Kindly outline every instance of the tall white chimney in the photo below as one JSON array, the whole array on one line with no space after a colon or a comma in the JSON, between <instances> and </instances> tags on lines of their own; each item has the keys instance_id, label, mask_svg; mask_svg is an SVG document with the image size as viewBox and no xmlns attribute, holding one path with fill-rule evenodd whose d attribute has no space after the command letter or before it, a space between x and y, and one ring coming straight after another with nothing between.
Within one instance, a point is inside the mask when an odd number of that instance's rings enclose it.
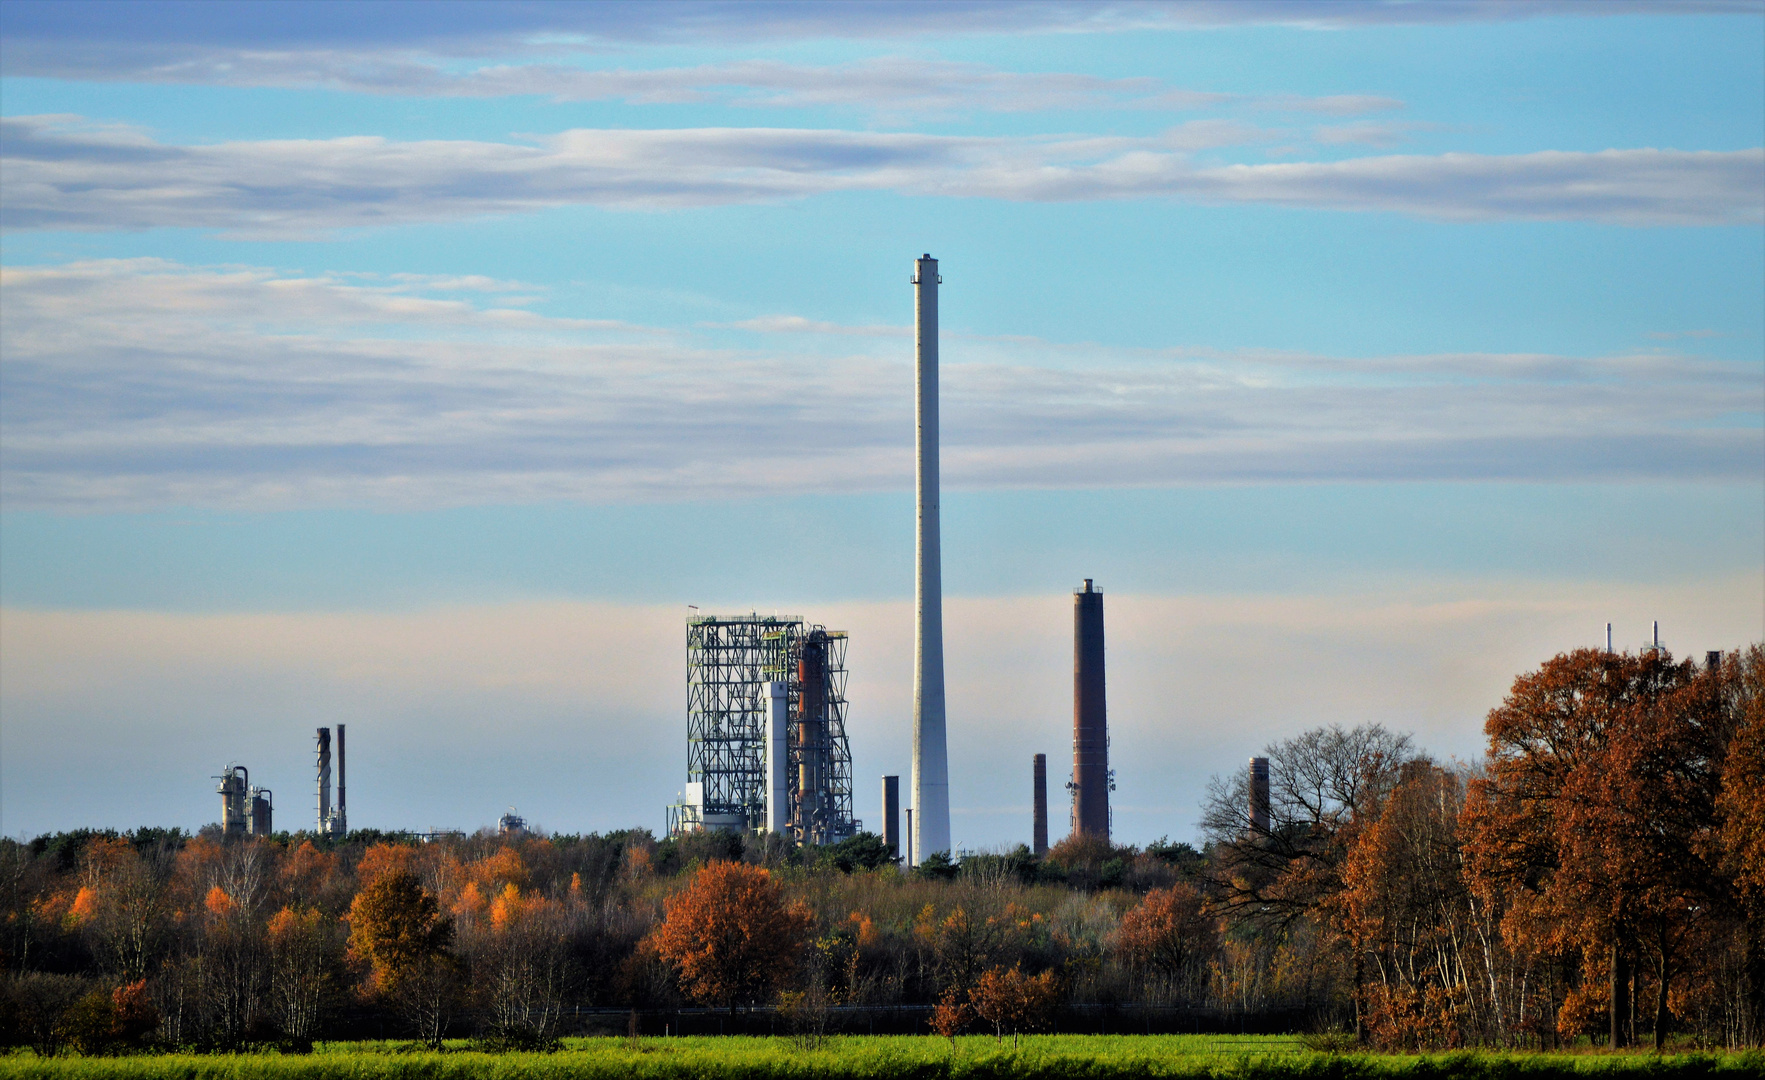
<instances>
[{"instance_id":1,"label":"tall white chimney","mask_svg":"<svg viewBox=\"0 0 1765 1080\"><path fill-rule=\"evenodd\" d=\"M946 740L945 689L942 640L939 504L938 391L938 262L927 254L916 260L914 273L916 320L917 458L916 478L917 504L915 679L912 788L914 809L911 819L909 848L914 866L933 853L951 851Z\"/></svg>"}]
</instances>

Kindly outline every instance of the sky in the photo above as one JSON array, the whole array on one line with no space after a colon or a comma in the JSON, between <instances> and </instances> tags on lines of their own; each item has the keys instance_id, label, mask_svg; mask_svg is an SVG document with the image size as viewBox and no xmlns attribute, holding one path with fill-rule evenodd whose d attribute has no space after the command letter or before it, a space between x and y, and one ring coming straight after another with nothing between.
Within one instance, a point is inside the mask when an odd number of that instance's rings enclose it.
<instances>
[{"instance_id":1,"label":"sky","mask_svg":"<svg viewBox=\"0 0 1765 1080\"><path fill-rule=\"evenodd\" d=\"M1383 723L1446 761L1480 756L1483 719L1518 675L1569 648L1661 642L1683 657L1765 640L1765 5L1756 2L718 3L8 3L0 31L0 835L217 820L214 776L235 761L274 793L279 828L311 821L313 728L348 724L352 827L479 829L510 807L552 833L651 827L685 785L685 619L692 611L781 613L848 631L856 815L878 827L881 775L910 775L913 569L912 259L929 251L942 269L943 536L952 823L957 848L989 851L1029 840L1032 754L1049 754L1056 837L1071 746L1071 590L1090 577L1105 590L1115 838L1194 840L1206 785L1270 743L1321 724Z\"/></svg>"}]
</instances>

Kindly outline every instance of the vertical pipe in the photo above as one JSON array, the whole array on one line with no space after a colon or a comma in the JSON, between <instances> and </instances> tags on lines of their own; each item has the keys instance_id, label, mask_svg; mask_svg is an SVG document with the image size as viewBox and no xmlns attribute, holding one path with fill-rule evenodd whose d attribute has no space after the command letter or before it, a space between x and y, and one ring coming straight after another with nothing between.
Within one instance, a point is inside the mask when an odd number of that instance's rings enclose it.
<instances>
[{"instance_id":1,"label":"vertical pipe","mask_svg":"<svg viewBox=\"0 0 1765 1080\"><path fill-rule=\"evenodd\" d=\"M899 776L887 775L882 777L883 838L891 859L900 859L899 808Z\"/></svg>"},{"instance_id":2,"label":"vertical pipe","mask_svg":"<svg viewBox=\"0 0 1765 1080\"><path fill-rule=\"evenodd\" d=\"M1105 692L1103 595L1087 578L1082 588L1074 592L1074 830L1077 835L1108 839L1110 833L1107 748L1108 743Z\"/></svg>"},{"instance_id":3,"label":"vertical pipe","mask_svg":"<svg viewBox=\"0 0 1765 1080\"><path fill-rule=\"evenodd\" d=\"M1249 817L1254 835L1266 835L1270 827L1270 782L1269 759L1265 757L1252 757L1250 761L1249 800Z\"/></svg>"},{"instance_id":4,"label":"vertical pipe","mask_svg":"<svg viewBox=\"0 0 1765 1080\"><path fill-rule=\"evenodd\" d=\"M317 731L317 820L316 831L320 836L329 835L330 813L331 806L330 799L331 767L330 732L329 727L319 727Z\"/></svg>"},{"instance_id":5,"label":"vertical pipe","mask_svg":"<svg viewBox=\"0 0 1765 1080\"><path fill-rule=\"evenodd\" d=\"M788 684L782 681L768 682L765 753L766 779L766 827L769 832L781 835L786 833L790 818L788 774Z\"/></svg>"},{"instance_id":6,"label":"vertical pipe","mask_svg":"<svg viewBox=\"0 0 1765 1080\"><path fill-rule=\"evenodd\" d=\"M917 442L916 471L917 519L916 550L916 615L913 755L913 801L917 814L910 829L909 860L951 850L946 737L945 685L942 642L938 406L938 262L927 254L916 260L913 282L915 286Z\"/></svg>"},{"instance_id":7,"label":"vertical pipe","mask_svg":"<svg viewBox=\"0 0 1765 1080\"><path fill-rule=\"evenodd\" d=\"M1612 625L1609 621L1606 626L1606 651L1609 655L1613 650L1613 638Z\"/></svg>"},{"instance_id":8,"label":"vertical pipe","mask_svg":"<svg viewBox=\"0 0 1765 1080\"><path fill-rule=\"evenodd\" d=\"M1652 639L1653 637L1653 649L1658 652L1660 648L1659 625L1658 620L1653 622Z\"/></svg>"},{"instance_id":9,"label":"vertical pipe","mask_svg":"<svg viewBox=\"0 0 1765 1080\"><path fill-rule=\"evenodd\" d=\"M339 836L348 832L346 812L345 781L346 758L345 751L345 725L340 723L337 727L336 736L337 766L335 829Z\"/></svg>"},{"instance_id":10,"label":"vertical pipe","mask_svg":"<svg viewBox=\"0 0 1765 1080\"><path fill-rule=\"evenodd\" d=\"M829 842L831 795L829 749L827 737L827 638L824 631L812 630L801 648L798 673L800 689L798 727L799 738L798 823L801 842L820 845Z\"/></svg>"},{"instance_id":11,"label":"vertical pipe","mask_svg":"<svg viewBox=\"0 0 1765 1080\"><path fill-rule=\"evenodd\" d=\"M906 829L905 833L907 848L907 862L909 866L916 865L914 858L914 810L910 807L905 810Z\"/></svg>"},{"instance_id":12,"label":"vertical pipe","mask_svg":"<svg viewBox=\"0 0 1765 1080\"><path fill-rule=\"evenodd\" d=\"M1048 847L1046 764L1046 754L1038 753L1033 756L1033 812L1032 845L1033 854L1039 858L1046 855Z\"/></svg>"}]
</instances>

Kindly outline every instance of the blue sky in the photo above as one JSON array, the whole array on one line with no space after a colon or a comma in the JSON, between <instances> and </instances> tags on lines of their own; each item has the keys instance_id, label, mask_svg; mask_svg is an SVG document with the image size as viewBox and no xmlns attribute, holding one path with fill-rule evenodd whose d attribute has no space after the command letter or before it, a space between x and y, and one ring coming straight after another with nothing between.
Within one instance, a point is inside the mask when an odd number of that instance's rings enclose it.
<instances>
[{"instance_id":1,"label":"blue sky","mask_svg":"<svg viewBox=\"0 0 1765 1080\"><path fill-rule=\"evenodd\" d=\"M477 827L509 804L561 832L651 824L684 780L684 605L797 612L850 629L859 814L875 813L874 775L907 771L911 577L911 257L942 259L953 806L957 843L986 848L1027 838L1028 755L1065 753L1065 591L1088 575L1108 588L1118 835L1189 837L1206 778L1311 723L1382 721L1446 756L1478 753L1481 719L1516 673L1617 623L1620 643L1639 644L1655 618L1676 652L1732 647L1765 637L1765 15L1759 3L720 4L362 5L10 4L0 16L0 204L5 282L0 299L0 832L209 820L209 776L234 759L274 782L282 822L303 821L311 727L352 723L359 825Z\"/></svg>"}]
</instances>

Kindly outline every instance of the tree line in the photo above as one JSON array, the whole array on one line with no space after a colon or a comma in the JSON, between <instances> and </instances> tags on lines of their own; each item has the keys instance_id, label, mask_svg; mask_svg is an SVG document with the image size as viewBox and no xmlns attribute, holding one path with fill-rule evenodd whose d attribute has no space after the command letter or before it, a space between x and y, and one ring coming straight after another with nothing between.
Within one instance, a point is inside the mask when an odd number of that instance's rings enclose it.
<instances>
[{"instance_id":1,"label":"tree line","mask_svg":"<svg viewBox=\"0 0 1765 1080\"><path fill-rule=\"evenodd\" d=\"M977 1027L1000 1037L1053 1024L1064 1005L1163 1005L1241 1017L1278 1015L1394 1050L1475 1045L1535 1047L1690 1038L1704 1045L1758 1045L1765 1034L1765 652L1757 646L1712 664L1675 661L1667 652L1562 654L1520 677L1486 722L1487 754L1477 763L1441 763L1379 725L1319 728L1270 746L1268 815L1252 815L1247 777L1216 778L1203 803L1202 848L1162 841L1140 848L1072 837L1039 859L1025 849L935 857L908 871L870 834L824 849L794 849L774 837L703 833L658 840L645 830L576 836L458 836L428 842L396 833L225 839L215 830L84 831L0 842L0 1043L104 1053L151 1045L228 1049L393 1032L432 1044L465 1034L497 1047L546 1047L571 1030L579 1009L768 1008L813 1039L844 1006L921 1006L942 1035Z\"/></svg>"}]
</instances>

